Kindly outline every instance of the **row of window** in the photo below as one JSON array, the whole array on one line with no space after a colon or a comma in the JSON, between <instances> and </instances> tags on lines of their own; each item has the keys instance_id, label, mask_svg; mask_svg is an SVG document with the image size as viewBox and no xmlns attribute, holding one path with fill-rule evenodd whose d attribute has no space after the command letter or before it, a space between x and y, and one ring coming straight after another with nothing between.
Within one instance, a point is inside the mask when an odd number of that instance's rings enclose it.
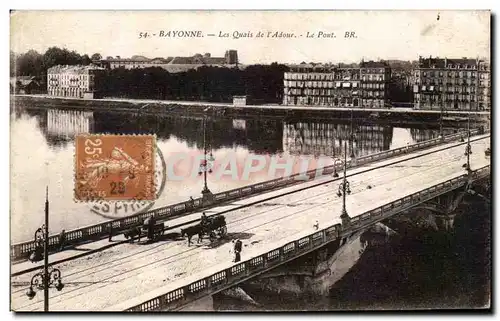
<instances>
[{"instance_id":1,"label":"row of window","mask_svg":"<svg viewBox=\"0 0 500 321\"><path fill-rule=\"evenodd\" d=\"M466 79L468 80L463 79L462 81L457 80L455 81L448 79L448 81L444 83L443 79L424 79L421 81L418 80L414 83L417 85L421 84L426 85L447 84L445 85L452 86L456 85L458 86L462 86L466 85L470 86L474 86L478 83L473 79ZM479 82L482 84L483 82L484 81Z\"/></svg>"},{"instance_id":2,"label":"row of window","mask_svg":"<svg viewBox=\"0 0 500 321\"><path fill-rule=\"evenodd\" d=\"M342 80L348 78L354 80L359 80L359 74L353 73L355 74L327 73L329 74L321 73L294 73L286 72L284 75L284 79L287 80Z\"/></svg>"},{"instance_id":3,"label":"row of window","mask_svg":"<svg viewBox=\"0 0 500 321\"><path fill-rule=\"evenodd\" d=\"M477 66L478 65L472 65L464 64L466 65L456 64L447 64L446 68L451 69L469 69L476 70ZM432 65L431 68L436 68L436 65ZM485 66L483 65L480 69L484 68Z\"/></svg>"},{"instance_id":4,"label":"row of window","mask_svg":"<svg viewBox=\"0 0 500 321\"><path fill-rule=\"evenodd\" d=\"M434 102L447 101L452 101L457 100L462 101L475 101L475 96L465 95L457 95L449 94L441 97L422 95L416 95L415 97L415 101L430 101Z\"/></svg>"},{"instance_id":5,"label":"row of window","mask_svg":"<svg viewBox=\"0 0 500 321\"><path fill-rule=\"evenodd\" d=\"M63 81L59 82L55 81L49 81L48 84L48 88L54 87L57 88L80 88L85 89L89 88L94 86L93 85L86 82L77 82Z\"/></svg>"},{"instance_id":6,"label":"row of window","mask_svg":"<svg viewBox=\"0 0 500 321\"><path fill-rule=\"evenodd\" d=\"M91 78L93 78L93 75L85 74L80 74L68 73L66 74L48 74L48 79L51 80L57 80L55 79L64 80L77 79L84 80L88 80Z\"/></svg>"},{"instance_id":7,"label":"row of window","mask_svg":"<svg viewBox=\"0 0 500 321\"><path fill-rule=\"evenodd\" d=\"M326 95L331 96L335 95L344 94L348 96L353 95L358 95L360 91L356 90L347 92L339 92L338 90L332 89L313 89L287 88L284 92L289 95Z\"/></svg>"},{"instance_id":8,"label":"row of window","mask_svg":"<svg viewBox=\"0 0 500 321\"><path fill-rule=\"evenodd\" d=\"M416 71L415 75L418 79L422 74L422 77L445 77L447 76L453 78L473 78L477 77L478 72L470 71L450 71L446 72L440 71L423 71L419 70L417 71ZM487 73L479 73L479 78L484 79L488 78L488 77Z\"/></svg>"},{"instance_id":9,"label":"row of window","mask_svg":"<svg viewBox=\"0 0 500 321\"><path fill-rule=\"evenodd\" d=\"M71 97L82 98L84 93L87 91L80 88L52 88L48 90L48 94L52 96L69 97Z\"/></svg>"},{"instance_id":10,"label":"row of window","mask_svg":"<svg viewBox=\"0 0 500 321\"><path fill-rule=\"evenodd\" d=\"M318 81L296 81L284 80L284 88L332 88L341 89L358 88L358 82L328 82L322 81L324 82ZM382 83L362 83L360 88L377 88L384 89L386 84Z\"/></svg>"},{"instance_id":11,"label":"row of window","mask_svg":"<svg viewBox=\"0 0 500 321\"><path fill-rule=\"evenodd\" d=\"M287 87L303 88L307 87L312 88L357 88L359 83L355 82L337 82L315 81L295 81L285 80L284 82L284 86Z\"/></svg>"},{"instance_id":12,"label":"row of window","mask_svg":"<svg viewBox=\"0 0 500 321\"><path fill-rule=\"evenodd\" d=\"M385 75L373 75L375 74L364 75L360 77L356 74L351 75L351 74L346 75L340 74L305 74L289 73L285 73L284 78L285 82L291 80L304 80L308 81L313 80L324 80L328 81L339 80L357 80L361 79L363 81L382 81L386 80Z\"/></svg>"},{"instance_id":13,"label":"row of window","mask_svg":"<svg viewBox=\"0 0 500 321\"><path fill-rule=\"evenodd\" d=\"M381 68L377 69L361 69L361 74L366 74L379 73L383 73L385 72L385 68Z\"/></svg>"},{"instance_id":14,"label":"row of window","mask_svg":"<svg viewBox=\"0 0 500 321\"><path fill-rule=\"evenodd\" d=\"M416 92L422 91L439 92L469 92L474 93L476 92L475 87L464 87L466 88L460 87L452 87L436 86L432 85L426 86L427 85L420 86L420 87L416 85L413 91Z\"/></svg>"},{"instance_id":15,"label":"row of window","mask_svg":"<svg viewBox=\"0 0 500 321\"><path fill-rule=\"evenodd\" d=\"M312 97L316 96L320 96L335 97L336 92L332 90L314 89L303 90L297 89L290 89L285 92L285 96ZM349 95L344 97L356 96L367 97L383 97L385 93L382 91L369 91L363 92L357 91L353 91L349 93Z\"/></svg>"}]
</instances>

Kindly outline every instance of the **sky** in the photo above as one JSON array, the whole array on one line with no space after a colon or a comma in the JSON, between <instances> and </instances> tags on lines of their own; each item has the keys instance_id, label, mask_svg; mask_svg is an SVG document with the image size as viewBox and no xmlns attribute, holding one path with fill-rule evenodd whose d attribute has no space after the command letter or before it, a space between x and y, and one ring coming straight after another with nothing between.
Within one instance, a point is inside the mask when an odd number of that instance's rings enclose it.
<instances>
[{"instance_id":1,"label":"sky","mask_svg":"<svg viewBox=\"0 0 500 321\"><path fill-rule=\"evenodd\" d=\"M191 56L197 53L210 53L214 57L224 56L225 51L231 49L237 50L240 62L246 64L280 62L284 63L317 62L357 62L362 59L368 60L391 59L415 60L420 56L459 58L464 57L483 57L489 59L490 49L490 11L441 11L429 10L425 11L196 11L16 11L11 14L11 50L19 54L33 48L41 53L53 46L63 47L84 54L100 53L103 57L112 56L130 57L134 55L142 55L149 58L175 56ZM200 31L205 36L201 38L160 38L151 34L158 35L160 31ZM256 38L260 30L265 36L269 32L294 33L294 38ZM251 33L253 37L232 38L234 33ZM335 33L336 38L318 38L319 31L325 34ZM357 38L344 38L345 32L354 32ZM138 38L141 32L150 34L148 38ZM228 38L219 37L219 33L228 34ZM307 32L314 34L314 38L307 38Z\"/></svg>"}]
</instances>

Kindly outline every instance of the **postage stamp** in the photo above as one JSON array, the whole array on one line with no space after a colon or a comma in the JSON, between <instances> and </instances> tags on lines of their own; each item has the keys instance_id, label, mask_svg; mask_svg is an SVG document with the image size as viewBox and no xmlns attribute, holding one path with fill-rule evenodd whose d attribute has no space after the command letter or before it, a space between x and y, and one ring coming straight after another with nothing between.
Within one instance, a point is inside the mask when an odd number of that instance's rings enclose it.
<instances>
[{"instance_id":1,"label":"postage stamp","mask_svg":"<svg viewBox=\"0 0 500 321\"><path fill-rule=\"evenodd\" d=\"M140 213L147 211L153 207L156 201L162 194L165 187L167 178L166 171L166 163L160 148L157 145L156 150L156 156L155 171L154 175L155 179L155 184L156 198L152 201L142 199L124 200L117 200L119 201L96 199L96 200L85 202L89 207L91 212L93 213L109 219L115 219Z\"/></svg>"},{"instance_id":2,"label":"postage stamp","mask_svg":"<svg viewBox=\"0 0 500 321\"><path fill-rule=\"evenodd\" d=\"M112 135L82 134L75 137L75 200L80 201L112 200L116 201L123 200L147 201L156 199L155 169L156 139L155 135Z\"/></svg>"}]
</instances>

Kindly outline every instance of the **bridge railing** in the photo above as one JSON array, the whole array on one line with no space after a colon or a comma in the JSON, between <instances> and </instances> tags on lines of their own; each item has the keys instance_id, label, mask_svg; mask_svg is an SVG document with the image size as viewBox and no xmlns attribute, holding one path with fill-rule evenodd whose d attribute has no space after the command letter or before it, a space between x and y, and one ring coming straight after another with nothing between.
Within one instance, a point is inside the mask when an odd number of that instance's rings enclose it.
<instances>
[{"instance_id":1,"label":"bridge railing","mask_svg":"<svg viewBox=\"0 0 500 321\"><path fill-rule=\"evenodd\" d=\"M165 220L171 217L175 217L205 208L209 206L213 206L244 197L270 191L275 189L300 183L315 179L318 175L318 170L314 169L302 174L296 174L222 192L213 195L213 201L208 203L201 198L183 202L137 214L84 227L65 232L65 244L70 245L74 245L89 241L98 240L109 236L110 234L115 235L120 234L120 231L136 226L143 220L153 215L157 220ZM465 136L463 132L459 132L442 138L438 138L398 148L369 155L359 157L354 160L347 160L347 168L352 168L373 162L378 161L445 143L451 142ZM34 240L19 243L11 245L11 260L17 260L26 258L35 250L36 244ZM55 234L50 236L49 241L49 252L59 248L60 234ZM343 165L330 165L323 168L322 174L332 174L334 167L339 171ZM471 130L471 135L479 134L479 130Z\"/></svg>"},{"instance_id":2,"label":"bridge railing","mask_svg":"<svg viewBox=\"0 0 500 321\"><path fill-rule=\"evenodd\" d=\"M428 188L351 218L350 222L346 228L338 224L297 239L265 253L217 272L188 284L134 306L125 308L122 303L118 308L131 312L163 311L175 309L204 296L215 293L235 285L254 276L323 246L336 239L352 233L414 206L460 187L467 183L469 176L465 174ZM470 179L475 180L489 175L490 171L489 165L472 172Z\"/></svg>"}]
</instances>

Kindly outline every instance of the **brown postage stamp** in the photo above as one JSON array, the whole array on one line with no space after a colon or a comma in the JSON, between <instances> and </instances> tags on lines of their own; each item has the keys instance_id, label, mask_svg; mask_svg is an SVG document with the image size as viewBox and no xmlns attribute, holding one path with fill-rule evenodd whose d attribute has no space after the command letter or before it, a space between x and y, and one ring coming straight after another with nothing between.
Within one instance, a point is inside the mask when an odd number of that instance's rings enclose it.
<instances>
[{"instance_id":1,"label":"brown postage stamp","mask_svg":"<svg viewBox=\"0 0 500 321\"><path fill-rule=\"evenodd\" d=\"M154 200L156 194L154 182L156 137L152 135L102 135L82 134L75 137L75 199L79 201L112 200Z\"/></svg>"}]
</instances>

